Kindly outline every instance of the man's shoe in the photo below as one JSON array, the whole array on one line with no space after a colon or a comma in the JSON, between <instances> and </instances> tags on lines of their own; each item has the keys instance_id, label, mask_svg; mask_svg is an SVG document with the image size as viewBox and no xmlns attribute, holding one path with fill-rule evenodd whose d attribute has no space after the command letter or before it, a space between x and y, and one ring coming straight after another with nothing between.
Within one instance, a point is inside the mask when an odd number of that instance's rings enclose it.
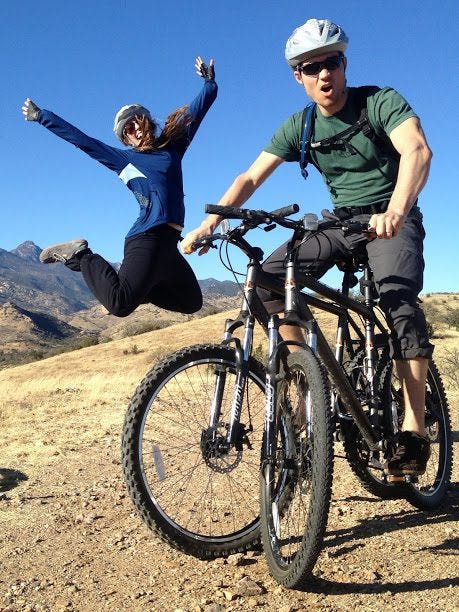
<instances>
[{"instance_id":1,"label":"man's shoe","mask_svg":"<svg viewBox=\"0 0 459 612\"><path fill-rule=\"evenodd\" d=\"M395 448L392 456L387 459L385 466L385 470L389 475L398 476L410 475L413 476L421 475L425 472L428 460L430 456L430 441L427 439L413 432L407 431L403 431L398 434L395 441Z\"/></svg>"},{"instance_id":2,"label":"man's shoe","mask_svg":"<svg viewBox=\"0 0 459 612\"><path fill-rule=\"evenodd\" d=\"M39 256L40 261L46 264L60 262L65 263L80 252L88 248L88 242L83 239L76 239L71 241L50 246L44 249Z\"/></svg>"}]
</instances>

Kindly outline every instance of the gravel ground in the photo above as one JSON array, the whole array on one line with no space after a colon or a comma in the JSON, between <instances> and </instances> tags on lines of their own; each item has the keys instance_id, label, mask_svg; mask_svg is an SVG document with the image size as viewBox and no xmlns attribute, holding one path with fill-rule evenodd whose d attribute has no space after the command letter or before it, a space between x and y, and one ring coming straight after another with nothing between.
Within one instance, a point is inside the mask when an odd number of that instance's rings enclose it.
<instances>
[{"instance_id":1,"label":"gravel ground","mask_svg":"<svg viewBox=\"0 0 459 612\"><path fill-rule=\"evenodd\" d=\"M325 543L310 585L306 591L287 591L270 578L263 556L257 552L235 555L225 560L201 561L178 552L156 539L138 517L122 482L117 433L114 429L80 447L64 447L40 453L40 463L31 463L31 457L24 458L24 470L0 469L0 505L2 564L0 579L0 610L134 610L239 611L255 608L285 612L299 610L347 610L359 607L365 610L458 610L459 596L458 516L459 504L458 471L455 465L454 483L443 507L433 514L417 510L404 501L380 501L362 490L341 456L336 459L334 491ZM67 431L62 427L62 439Z\"/></svg>"}]
</instances>

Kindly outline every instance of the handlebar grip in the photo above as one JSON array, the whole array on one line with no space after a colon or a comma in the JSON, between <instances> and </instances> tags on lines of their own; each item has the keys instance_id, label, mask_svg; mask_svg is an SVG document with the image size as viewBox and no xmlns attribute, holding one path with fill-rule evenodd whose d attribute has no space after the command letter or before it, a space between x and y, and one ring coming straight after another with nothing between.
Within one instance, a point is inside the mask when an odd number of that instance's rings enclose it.
<instances>
[{"instance_id":1,"label":"handlebar grip","mask_svg":"<svg viewBox=\"0 0 459 612\"><path fill-rule=\"evenodd\" d=\"M192 243L191 247L193 251L197 250L197 249L202 247L207 246L213 247L213 241L215 237L215 235L210 235L208 236L201 236L203 237L197 239Z\"/></svg>"},{"instance_id":2,"label":"handlebar grip","mask_svg":"<svg viewBox=\"0 0 459 612\"><path fill-rule=\"evenodd\" d=\"M218 205L206 204L205 208L205 212L211 214L216 214L221 216L225 218L240 219L244 219L244 211L241 209L233 207L223 206Z\"/></svg>"},{"instance_id":3,"label":"handlebar grip","mask_svg":"<svg viewBox=\"0 0 459 612\"><path fill-rule=\"evenodd\" d=\"M368 233L369 231L368 223L364 223L357 221L346 221L343 225L344 230L345 229L346 233Z\"/></svg>"},{"instance_id":4,"label":"handlebar grip","mask_svg":"<svg viewBox=\"0 0 459 612\"><path fill-rule=\"evenodd\" d=\"M300 208L299 204L294 203L280 208L269 213L270 215L282 217L286 217L296 213L299 212Z\"/></svg>"}]
</instances>

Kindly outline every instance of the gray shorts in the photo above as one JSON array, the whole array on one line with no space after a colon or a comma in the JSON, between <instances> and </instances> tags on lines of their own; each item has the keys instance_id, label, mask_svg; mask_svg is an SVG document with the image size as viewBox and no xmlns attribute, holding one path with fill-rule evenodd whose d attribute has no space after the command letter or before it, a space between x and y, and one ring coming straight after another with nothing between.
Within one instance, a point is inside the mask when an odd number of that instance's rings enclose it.
<instances>
[{"instance_id":1,"label":"gray shorts","mask_svg":"<svg viewBox=\"0 0 459 612\"><path fill-rule=\"evenodd\" d=\"M385 315L391 331L391 356L396 359L431 358L433 346L429 341L425 316L416 299L422 289L424 265L423 252L423 240L425 236L420 210L416 206L410 213L397 236L389 240L381 239L367 240L364 236L356 234L345 236L340 229L326 229L303 242L299 249L297 261L299 270L319 278L335 265L343 256L366 248L380 298L379 304ZM284 263L287 243L284 243L269 256L263 265L264 271L279 277L284 277L285 273ZM269 313L282 312L285 302L277 295L260 288L258 292ZM355 215L352 220L368 223L371 215Z\"/></svg>"}]
</instances>

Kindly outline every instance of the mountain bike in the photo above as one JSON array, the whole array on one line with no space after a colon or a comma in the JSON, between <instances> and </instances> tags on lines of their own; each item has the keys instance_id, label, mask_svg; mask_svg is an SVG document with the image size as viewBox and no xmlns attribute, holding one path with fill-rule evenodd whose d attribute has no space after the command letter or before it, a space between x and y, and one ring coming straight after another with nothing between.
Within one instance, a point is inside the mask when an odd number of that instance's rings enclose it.
<instances>
[{"instance_id":1,"label":"mountain bike","mask_svg":"<svg viewBox=\"0 0 459 612\"><path fill-rule=\"evenodd\" d=\"M389 336L384 318L377 306L378 297L366 255L340 261L343 278L340 292L310 276L298 273L295 254L302 239L334 224L346 232L363 232L367 229L356 221L320 221L313 214L296 221L288 217L298 211L297 204L269 212L207 205L207 212L242 221L238 226L201 239L199 245L236 245L248 258L240 312L236 319L227 319L222 343L191 346L173 353L155 366L140 383L126 414L122 444L123 465L127 488L141 516L153 531L176 548L203 558L222 556L258 545L260 535L271 574L287 588L299 587L307 582L321 549L327 521L332 485L334 439L341 440L351 468L367 490L382 498L404 497L418 508L429 509L439 505L447 492L452 470L451 426L445 391L436 365L431 360L426 388L426 423L432 450L425 475L393 481L383 467L404 416L403 396L388 353ZM293 230L285 261L285 282L266 274L261 267L263 252L243 238L253 228L273 229L277 225ZM283 317L268 314L255 288L264 287L286 298ZM325 337L313 312L334 314L338 321L333 350ZM267 358L261 362L252 355L255 323L267 333ZM282 339L283 325L299 325L304 331L305 343L287 342ZM351 294L360 271L362 298Z\"/></svg>"}]
</instances>

